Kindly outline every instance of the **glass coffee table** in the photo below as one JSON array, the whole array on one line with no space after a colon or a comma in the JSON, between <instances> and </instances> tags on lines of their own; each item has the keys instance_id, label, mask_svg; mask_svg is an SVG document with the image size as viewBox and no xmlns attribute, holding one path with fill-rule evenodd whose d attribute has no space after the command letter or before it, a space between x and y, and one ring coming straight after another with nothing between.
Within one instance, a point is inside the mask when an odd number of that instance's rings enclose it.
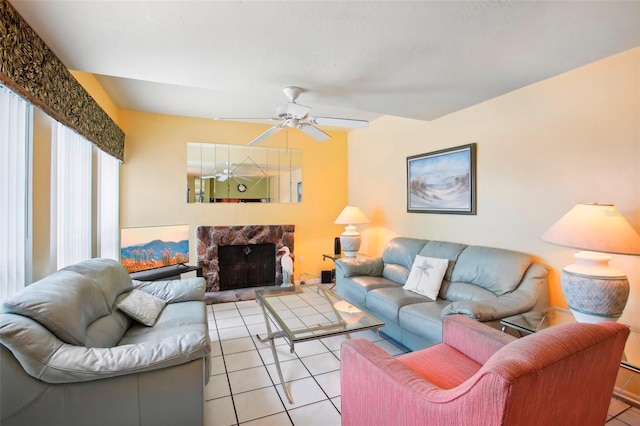
<instances>
[{"instance_id":1,"label":"glass coffee table","mask_svg":"<svg viewBox=\"0 0 640 426\"><path fill-rule=\"evenodd\" d=\"M522 333L530 334L556 325L571 323L575 323L576 321L571 311L556 307L551 307L544 310L530 312L505 318L500 321L503 332L508 328L516 330L522 335ZM637 374L640 374L640 330L634 327L630 327L630 333L626 343L620 366L625 369L632 372L627 381L620 387L614 388L614 394L621 399L631 403L637 406L640 402L624 393L625 388Z\"/></svg>"},{"instance_id":2,"label":"glass coffee table","mask_svg":"<svg viewBox=\"0 0 640 426\"><path fill-rule=\"evenodd\" d=\"M330 290L321 285L308 284L299 286L283 287L278 287L256 290L256 300L262 307L268 334L263 338L256 336L263 342L269 341L279 378L289 402L293 404L293 398L283 378L274 340L278 338L285 338L293 354L295 343L324 338L326 337L370 329L379 329L385 325L382 321L350 304ZM273 330L270 318L278 329Z\"/></svg>"}]
</instances>

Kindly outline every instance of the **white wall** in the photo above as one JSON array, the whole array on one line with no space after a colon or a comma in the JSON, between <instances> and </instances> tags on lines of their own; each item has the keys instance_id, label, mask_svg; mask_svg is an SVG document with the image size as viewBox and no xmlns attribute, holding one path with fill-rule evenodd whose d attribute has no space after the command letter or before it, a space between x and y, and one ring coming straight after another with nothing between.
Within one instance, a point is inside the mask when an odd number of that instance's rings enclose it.
<instances>
[{"instance_id":1,"label":"white wall","mask_svg":"<svg viewBox=\"0 0 640 426\"><path fill-rule=\"evenodd\" d=\"M578 202L614 202L636 229L640 228L640 47L429 122L387 117L376 120L369 129L349 133L349 203L359 206L371 220L371 224L358 226L363 235L363 253L379 254L385 242L392 236L399 235L507 248L530 253L554 268L550 278L551 304L566 306L559 284L559 271L572 261L574 250L545 243L538 238L540 234ZM477 216L406 213L406 157L477 141ZM631 294L622 321L640 326L640 257L614 256L612 264L628 274L631 284Z\"/></svg>"}]
</instances>

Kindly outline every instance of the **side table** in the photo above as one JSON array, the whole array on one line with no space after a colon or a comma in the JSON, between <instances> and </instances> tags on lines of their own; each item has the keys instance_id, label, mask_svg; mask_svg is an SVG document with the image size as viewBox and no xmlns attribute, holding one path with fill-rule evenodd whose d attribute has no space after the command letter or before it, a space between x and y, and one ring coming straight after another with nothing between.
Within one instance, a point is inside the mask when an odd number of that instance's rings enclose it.
<instances>
[{"instance_id":1,"label":"side table","mask_svg":"<svg viewBox=\"0 0 640 426\"><path fill-rule=\"evenodd\" d=\"M571 323L575 323L576 321L573 315L569 310L557 307L551 307L543 310L530 312L505 318L500 321L503 331L509 328L517 331L520 335L533 333L557 325ZM637 407L640 407L640 399L638 395L630 393L624 390L629 384L633 378L640 374L640 330L634 327L630 327L630 333L626 343L620 366L632 373L622 386L614 388L614 394L618 398Z\"/></svg>"}]
</instances>

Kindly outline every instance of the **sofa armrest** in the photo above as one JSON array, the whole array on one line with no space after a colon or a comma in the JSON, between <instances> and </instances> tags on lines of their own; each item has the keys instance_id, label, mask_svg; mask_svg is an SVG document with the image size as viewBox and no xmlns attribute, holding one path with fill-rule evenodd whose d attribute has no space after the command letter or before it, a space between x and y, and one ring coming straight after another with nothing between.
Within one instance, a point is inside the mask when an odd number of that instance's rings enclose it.
<instances>
[{"instance_id":1,"label":"sofa armrest","mask_svg":"<svg viewBox=\"0 0 640 426\"><path fill-rule=\"evenodd\" d=\"M142 281L132 280L133 288L141 290L161 299L168 303L173 303L189 301L203 301L205 296L206 282L204 278L200 277L194 277L176 280Z\"/></svg>"},{"instance_id":2,"label":"sofa armrest","mask_svg":"<svg viewBox=\"0 0 640 426\"><path fill-rule=\"evenodd\" d=\"M48 383L66 383L88 381L154 370L186 363L207 356L210 352L209 337L204 323L201 330L188 330L180 334L166 337L155 341L105 348L90 348L72 345L62 342L43 326L27 317L11 314L0 314L0 343L10 350L26 372L31 376Z\"/></svg>"},{"instance_id":3,"label":"sofa armrest","mask_svg":"<svg viewBox=\"0 0 640 426\"><path fill-rule=\"evenodd\" d=\"M362 258L364 259L352 258L338 259L335 261L336 269L340 271L343 277L362 276L364 275L369 276L382 276L384 265L381 257L375 258Z\"/></svg>"},{"instance_id":4,"label":"sofa armrest","mask_svg":"<svg viewBox=\"0 0 640 426\"><path fill-rule=\"evenodd\" d=\"M547 278L549 270L546 266L538 263L533 263L526 272L519 286L513 291L497 297L493 299L486 299L478 301L461 301L453 302L444 309L441 314L442 318L449 315L460 314L479 321L490 321L499 320L506 317L529 311L536 306L536 304L548 285Z\"/></svg>"},{"instance_id":5,"label":"sofa armrest","mask_svg":"<svg viewBox=\"0 0 640 426\"><path fill-rule=\"evenodd\" d=\"M483 364L497 351L507 344L517 339L508 334L499 331L482 323L461 315L453 315L443 318L443 343L456 349L478 363Z\"/></svg>"}]
</instances>

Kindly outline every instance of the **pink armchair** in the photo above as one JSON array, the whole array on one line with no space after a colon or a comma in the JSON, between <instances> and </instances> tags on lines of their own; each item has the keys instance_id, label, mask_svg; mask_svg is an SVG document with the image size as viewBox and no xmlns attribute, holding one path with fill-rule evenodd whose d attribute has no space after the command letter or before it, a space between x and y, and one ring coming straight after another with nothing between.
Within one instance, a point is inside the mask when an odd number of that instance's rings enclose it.
<instances>
[{"instance_id":1,"label":"pink armchair","mask_svg":"<svg viewBox=\"0 0 640 426\"><path fill-rule=\"evenodd\" d=\"M572 324L556 326L519 339L465 317L456 315L444 318L443 327L443 342L422 350L395 357L391 356L367 340L355 339L343 342L341 352L342 425L350 426L429 425L483 425L542 425L583 426L604 424L623 350L629 331L626 326L612 322L597 324Z\"/></svg>"}]
</instances>

